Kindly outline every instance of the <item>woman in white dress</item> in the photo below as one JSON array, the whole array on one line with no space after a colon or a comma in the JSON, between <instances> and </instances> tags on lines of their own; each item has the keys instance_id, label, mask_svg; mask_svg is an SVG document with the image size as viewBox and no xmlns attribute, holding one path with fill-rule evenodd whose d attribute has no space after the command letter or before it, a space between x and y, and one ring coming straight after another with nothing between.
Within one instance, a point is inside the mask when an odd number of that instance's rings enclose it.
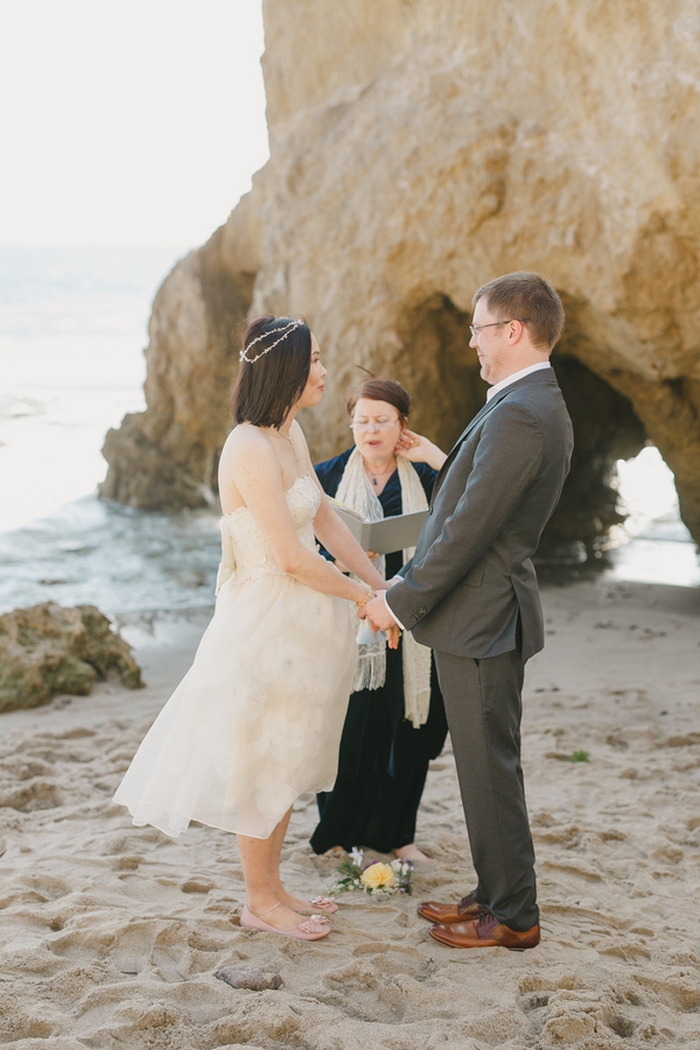
<instances>
[{"instance_id":1,"label":"woman in white dress","mask_svg":"<svg viewBox=\"0 0 700 1050\"><path fill-rule=\"evenodd\" d=\"M305 323L288 318L263 317L248 325L231 407L237 424L223 447L219 468L223 551L214 616L202 639L193 664L142 743L114 798L129 808L135 824L152 824L173 837L183 833L191 820L236 832L248 896L240 925L312 941L329 933L328 915L338 908L330 898L302 899L284 889L279 872L280 855L294 800L304 793L332 789L337 770L339 743L358 654L347 602L363 606L386 583L327 501L313 470L304 436L295 418L298 410L321 402L325 375L316 341ZM317 552L314 534L328 551L365 583L345 575ZM325 913L306 918L309 909ZM389 644L398 646L398 629Z\"/></svg>"}]
</instances>

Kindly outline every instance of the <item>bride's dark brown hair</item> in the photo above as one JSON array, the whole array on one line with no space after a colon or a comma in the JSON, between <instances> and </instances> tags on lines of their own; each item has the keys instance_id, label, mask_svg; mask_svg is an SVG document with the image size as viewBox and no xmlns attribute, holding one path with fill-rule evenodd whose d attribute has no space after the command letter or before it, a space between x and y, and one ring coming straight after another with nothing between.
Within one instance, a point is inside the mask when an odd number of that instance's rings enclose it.
<instances>
[{"instance_id":1,"label":"bride's dark brown hair","mask_svg":"<svg viewBox=\"0 0 700 1050\"><path fill-rule=\"evenodd\" d=\"M301 395L308 380L311 364L311 331L305 323L288 317L262 316L250 322L244 334L243 347L246 357L242 359L231 397L231 409L234 420L238 423L249 422L257 426L267 426L279 429L291 409Z\"/></svg>"}]
</instances>

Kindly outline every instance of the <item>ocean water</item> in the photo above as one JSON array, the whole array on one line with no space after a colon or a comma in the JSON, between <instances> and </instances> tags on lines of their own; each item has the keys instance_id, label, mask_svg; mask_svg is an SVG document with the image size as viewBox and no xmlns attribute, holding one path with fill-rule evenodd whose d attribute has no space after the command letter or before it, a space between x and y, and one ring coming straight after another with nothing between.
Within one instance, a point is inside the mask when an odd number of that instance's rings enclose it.
<instances>
[{"instance_id":1,"label":"ocean water","mask_svg":"<svg viewBox=\"0 0 700 1050\"><path fill-rule=\"evenodd\" d=\"M219 557L218 515L213 509L176 513L148 513L97 500L96 487L107 469L100 451L107 429L117 426L126 412L142 410L148 318L154 293L181 252L174 248L0 248L0 612L50 599L66 605L89 601L112 615L210 607ZM624 529L617 529L605 571L613 578L699 586L700 572L695 545L679 518L673 479L656 449L647 448L633 461L618 464L620 492L631 513Z\"/></svg>"},{"instance_id":2,"label":"ocean water","mask_svg":"<svg viewBox=\"0 0 700 1050\"><path fill-rule=\"evenodd\" d=\"M148 514L98 500L95 489L107 471L101 449L107 429L119 425L124 413L143 410L147 325L154 293L183 251L168 246L148 248L0 248L0 612L50 599L68 605L88 601L111 613L152 609L194 607L210 604L219 546L218 517L211 511L177 514Z\"/></svg>"},{"instance_id":3,"label":"ocean water","mask_svg":"<svg viewBox=\"0 0 700 1050\"><path fill-rule=\"evenodd\" d=\"M53 513L71 500L92 492L106 470L99 450L106 430L120 421L125 412L145 408L142 386L145 375L144 351L151 302L158 286L178 257L173 248L12 248L0 249L0 532Z\"/></svg>"}]
</instances>

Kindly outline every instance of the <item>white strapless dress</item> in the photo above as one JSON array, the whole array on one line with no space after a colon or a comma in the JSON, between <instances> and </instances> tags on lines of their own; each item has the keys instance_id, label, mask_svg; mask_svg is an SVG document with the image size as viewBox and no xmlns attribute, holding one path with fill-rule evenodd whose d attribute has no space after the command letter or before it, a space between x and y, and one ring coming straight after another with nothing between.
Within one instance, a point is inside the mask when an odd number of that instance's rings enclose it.
<instances>
[{"instance_id":1,"label":"white strapless dress","mask_svg":"<svg viewBox=\"0 0 700 1050\"><path fill-rule=\"evenodd\" d=\"M312 589L284 573L275 562L270 547L247 508L242 507L221 519L223 551L215 613L199 645L192 667L160 713L137 752L113 799L129 808L136 825L151 824L174 838L186 830L191 820L258 838L267 838L295 800L303 793L332 790L336 775L340 740L358 654L347 601ZM315 551L313 521L320 503L319 490L309 475L299 478L285 495L301 544Z\"/></svg>"}]
</instances>

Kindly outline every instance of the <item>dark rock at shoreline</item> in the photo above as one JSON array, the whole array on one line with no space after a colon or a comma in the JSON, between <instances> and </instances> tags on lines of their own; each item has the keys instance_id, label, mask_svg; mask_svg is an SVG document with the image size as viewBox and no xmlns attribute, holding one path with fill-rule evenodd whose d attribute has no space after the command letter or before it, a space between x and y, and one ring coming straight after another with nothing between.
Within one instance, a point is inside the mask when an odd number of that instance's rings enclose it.
<instances>
[{"instance_id":1,"label":"dark rock at shoreline","mask_svg":"<svg viewBox=\"0 0 700 1050\"><path fill-rule=\"evenodd\" d=\"M131 648L113 629L108 618L92 605L64 608L53 602L47 602L0 616L0 712L44 705L57 693L88 695L95 681L105 679L112 672L117 672L123 684L129 688L138 688L143 685L140 669L131 654Z\"/></svg>"}]
</instances>

